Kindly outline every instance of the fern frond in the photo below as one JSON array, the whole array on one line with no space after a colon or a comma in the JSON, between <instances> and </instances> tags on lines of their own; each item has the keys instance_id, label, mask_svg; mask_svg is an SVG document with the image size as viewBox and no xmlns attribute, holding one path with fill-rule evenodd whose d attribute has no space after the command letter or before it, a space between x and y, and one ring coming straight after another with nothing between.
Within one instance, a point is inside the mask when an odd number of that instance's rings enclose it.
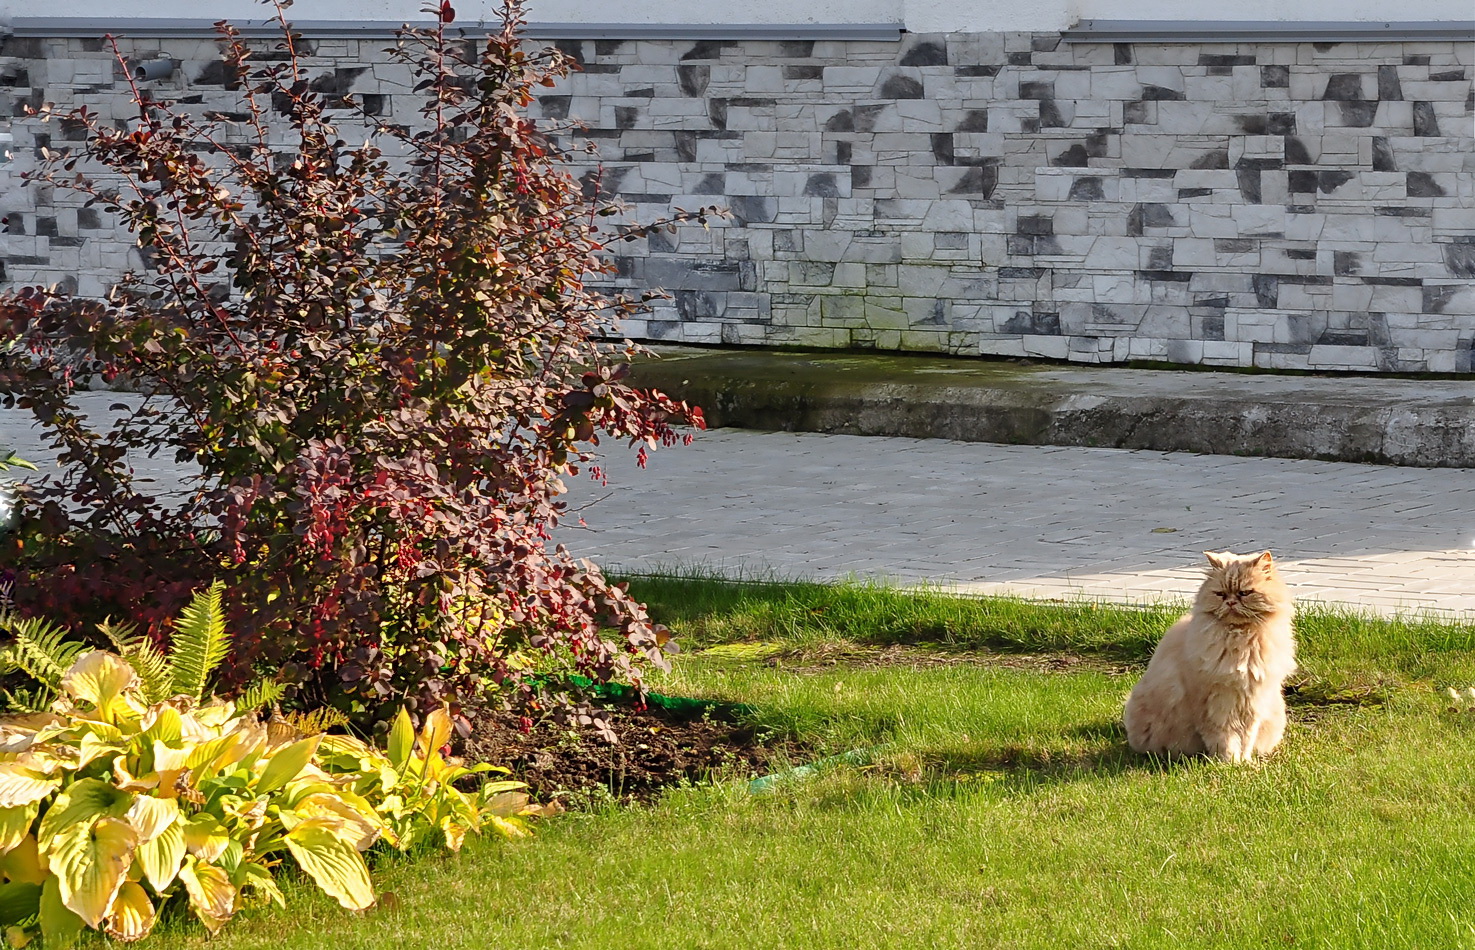
<instances>
[{"instance_id":1,"label":"fern frond","mask_svg":"<svg viewBox=\"0 0 1475 950\"><path fill-rule=\"evenodd\" d=\"M62 676L89 646L84 642L68 639L68 630L40 618L23 619L7 613L0 616L0 632L7 633L13 638L0 654L0 661L10 668L21 670L33 678L48 692L55 693L59 688Z\"/></svg>"},{"instance_id":2,"label":"fern frond","mask_svg":"<svg viewBox=\"0 0 1475 950\"><path fill-rule=\"evenodd\" d=\"M105 621L97 628L116 648L120 656L127 660L140 677L144 699L149 704L161 702L174 695L173 673L169 659L158 649L146 635L139 634L133 624L113 624Z\"/></svg>"},{"instance_id":3,"label":"fern frond","mask_svg":"<svg viewBox=\"0 0 1475 950\"><path fill-rule=\"evenodd\" d=\"M259 679L240 694L235 700L237 713L253 712L278 702L285 693L285 688L282 684L266 679Z\"/></svg>"},{"instance_id":4,"label":"fern frond","mask_svg":"<svg viewBox=\"0 0 1475 950\"><path fill-rule=\"evenodd\" d=\"M210 676L226 655L228 647L221 601L224 583L217 581L206 590L198 593L175 621L175 633L172 639L170 662L174 691L190 696L198 701L205 699Z\"/></svg>"},{"instance_id":5,"label":"fern frond","mask_svg":"<svg viewBox=\"0 0 1475 950\"><path fill-rule=\"evenodd\" d=\"M27 713L40 712L49 709L56 696L56 692L45 687L38 686L33 688L0 691L0 696L3 696L3 705L6 711L14 713Z\"/></svg>"},{"instance_id":6,"label":"fern frond","mask_svg":"<svg viewBox=\"0 0 1475 950\"><path fill-rule=\"evenodd\" d=\"M330 707L320 707L306 713L292 712L285 717L286 724L304 736L318 734L349 723L348 717L337 709Z\"/></svg>"}]
</instances>

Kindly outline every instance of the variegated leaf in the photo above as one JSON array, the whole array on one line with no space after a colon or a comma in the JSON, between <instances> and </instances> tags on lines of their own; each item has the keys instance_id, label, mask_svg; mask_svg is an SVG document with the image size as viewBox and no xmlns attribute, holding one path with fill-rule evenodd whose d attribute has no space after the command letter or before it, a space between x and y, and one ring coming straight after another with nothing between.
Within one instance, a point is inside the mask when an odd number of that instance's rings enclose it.
<instances>
[{"instance_id":1,"label":"variegated leaf","mask_svg":"<svg viewBox=\"0 0 1475 950\"><path fill-rule=\"evenodd\" d=\"M137 845L137 835L132 826L122 819L104 816L91 823L78 823L51 841L47 851L48 866L57 879L63 904L95 929L99 926L124 882Z\"/></svg>"},{"instance_id":2,"label":"variegated leaf","mask_svg":"<svg viewBox=\"0 0 1475 950\"><path fill-rule=\"evenodd\" d=\"M141 885L126 881L120 890L106 918L104 929L109 936L123 942L137 941L148 935L153 928L156 918L156 911L147 893Z\"/></svg>"},{"instance_id":3,"label":"variegated leaf","mask_svg":"<svg viewBox=\"0 0 1475 950\"><path fill-rule=\"evenodd\" d=\"M174 882L187 852L183 822L177 822L165 828L157 837L141 845L137 852L137 859L142 868L145 878L157 893L161 893Z\"/></svg>"},{"instance_id":4,"label":"variegated leaf","mask_svg":"<svg viewBox=\"0 0 1475 950\"><path fill-rule=\"evenodd\" d=\"M223 870L190 855L179 870L179 877L186 889L191 907L208 930L214 935L235 913L237 890Z\"/></svg>"},{"instance_id":5,"label":"variegated leaf","mask_svg":"<svg viewBox=\"0 0 1475 950\"><path fill-rule=\"evenodd\" d=\"M6 854L30 836L30 830L39 811L40 802L33 802L29 804L0 808L0 855Z\"/></svg>"},{"instance_id":6,"label":"variegated leaf","mask_svg":"<svg viewBox=\"0 0 1475 950\"><path fill-rule=\"evenodd\" d=\"M348 910L362 910L372 906L375 900L373 887L363 858L351 843L352 832L345 833L340 823L324 818L315 818L301 822L286 835L285 842L299 865L323 890Z\"/></svg>"}]
</instances>

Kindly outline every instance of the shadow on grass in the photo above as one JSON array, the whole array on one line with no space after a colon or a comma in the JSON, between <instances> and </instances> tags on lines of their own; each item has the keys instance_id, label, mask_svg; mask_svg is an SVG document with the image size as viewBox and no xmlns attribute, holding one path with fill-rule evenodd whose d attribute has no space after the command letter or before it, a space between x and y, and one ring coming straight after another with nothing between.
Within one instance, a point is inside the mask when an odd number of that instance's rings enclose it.
<instances>
[{"instance_id":1,"label":"shadow on grass","mask_svg":"<svg viewBox=\"0 0 1475 950\"><path fill-rule=\"evenodd\" d=\"M915 754L903 754L890 761L879 762L874 774L895 784L902 798L946 797L986 786L1012 793L1027 794L1053 786L1085 781L1095 781L1142 773L1162 774L1214 763L1207 755L1171 756L1144 755L1131 750L1127 743L1124 728L1119 719L1105 719L1068 729L1065 736L1083 741L1065 748L1057 748L1011 744L984 749L937 749Z\"/></svg>"},{"instance_id":2,"label":"shadow on grass","mask_svg":"<svg viewBox=\"0 0 1475 950\"><path fill-rule=\"evenodd\" d=\"M978 598L937 590L911 588L903 590L872 582L822 583L773 579L726 580L709 576L627 575L631 594L648 605L653 617L668 625L679 638L697 648L719 643L772 642L790 648L837 639L878 646L902 644L954 651L988 650L1002 653L1075 652L1123 662L1142 663L1182 608L1174 605L1129 606L1098 603L1042 603L1002 597Z\"/></svg>"},{"instance_id":3,"label":"shadow on grass","mask_svg":"<svg viewBox=\"0 0 1475 950\"><path fill-rule=\"evenodd\" d=\"M1025 788L1119 775L1136 771L1163 771L1183 761L1141 755L1129 749L1123 725L1119 719L1103 719L1066 729L1065 737L1071 740L1065 747L1008 744L985 749L938 750L926 756L926 773L932 781L976 781L979 775L991 776L990 781Z\"/></svg>"}]
</instances>

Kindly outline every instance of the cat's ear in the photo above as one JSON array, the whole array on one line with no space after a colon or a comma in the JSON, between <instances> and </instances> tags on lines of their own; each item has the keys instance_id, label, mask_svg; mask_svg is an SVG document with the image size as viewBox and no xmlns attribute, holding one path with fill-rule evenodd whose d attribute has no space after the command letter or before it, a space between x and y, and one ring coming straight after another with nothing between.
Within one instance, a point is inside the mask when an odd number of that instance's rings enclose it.
<instances>
[{"instance_id":1,"label":"cat's ear","mask_svg":"<svg viewBox=\"0 0 1475 950\"><path fill-rule=\"evenodd\" d=\"M1273 565L1273 559L1271 551L1267 550L1256 556L1252 562L1252 566L1264 570L1269 570Z\"/></svg>"},{"instance_id":2,"label":"cat's ear","mask_svg":"<svg viewBox=\"0 0 1475 950\"><path fill-rule=\"evenodd\" d=\"M1220 570L1224 569L1227 565L1231 556L1226 553L1221 553L1205 551L1204 554L1213 569Z\"/></svg>"}]
</instances>

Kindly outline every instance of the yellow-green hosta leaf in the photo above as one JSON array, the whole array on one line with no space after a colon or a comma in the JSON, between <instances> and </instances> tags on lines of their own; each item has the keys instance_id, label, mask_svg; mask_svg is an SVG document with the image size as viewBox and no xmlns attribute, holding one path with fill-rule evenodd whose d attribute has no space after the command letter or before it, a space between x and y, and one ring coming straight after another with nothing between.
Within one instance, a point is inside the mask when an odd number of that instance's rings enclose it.
<instances>
[{"instance_id":1,"label":"yellow-green hosta leaf","mask_svg":"<svg viewBox=\"0 0 1475 950\"><path fill-rule=\"evenodd\" d=\"M184 836L188 852L207 862L215 862L225 850L230 839L228 830L213 816L203 812L190 817L184 824Z\"/></svg>"},{"instance_id":2,"label":"yellow-green hosta leaf","mask_svg":"<svg viewBox=\"0 0 1475 950\"><path fill-rule=\"evenodd\" d=\"M197 708L194 715L204 725L225 730L237 716L234 702L218 699Z\"/></svg>"},{"instance_id":3,"label":"yellow-green hosta leaf","mask_svg":"<svg viewBox=\"0 0 1475 950\"><path fill-rule=\"evenodd\" d=\"M39 811L40 802L33 802L29 804L0 808L0 855L8 853L28 837L32 825Z\"/></svg>"},{"instance_id":4,"label":"yellow-green hosta leaf","mask_svg":"<svg viewBox=\"0 0 1475 950\"><path fill-rule=\"evenodd\" d=\"M517 791L506 791L487 796L482 802L479 809L480 813L506 816L520 814L529 802L529 796L525 793Z\"/></svg>"},{"instance_id":5,"label":"yellow-green hosta leaf","mask_svg":"<svg viewBox=\"0 0 1475 950\"><path fill-rule=\"evenodd\" d=\"M338 821L342 824L341 832L355 849L362 852L371 846L387 828L369 804L356 796L352 796L355 801L347 801L344 796L352 794L340 792L336 794L326 793L316 793L308 796L294 806L293 810L300 821L321 818Z\"/></svg>"},{"instance_id":6,"label":"yellow-green hosta leaf","mask_svg":"<svg viewBox=\"0 0 1475 950\"><path fill-rule=\"evenodd\" d=\"M265 726L248 718L241 720L233 727L233 731L241 737L239 743L223 763L239 768L244 768L253 773L260 772L262 765L262 757L268 753L269 746L267 730Z\"/></svg>"},{"instance_id":7,"label":"yellow-green hosta leaf","mask_svg":"<svg viewBox=\"0 0 1475 950\"><path fill-rule=\"evenodd\" d=\"M341 735L324 735L318 750L318 761L331 771L340 772L361 772L374 774L378 777L388 773L391 784L395 779L393 764L382 752L354 737Z\"/></svg>"},{"instance_id":8,"label":"yellow-green hosta leaf","mask_svg":"<svg viewBox=\"0 0 1475 950\"><path fill-rule=\"evenodd\" d=\"M77 781L58 795L42 816L37 832L37 838L43 853L50 853L54 839L79 827L90 827L92 820L101 817L122 818L133 804L134 795L117 789L110 784L98 779L89 778Z\"/></svg>"},{"instance_id":9,"label":"yellow-green hosta leaf","mask_svg":"<svg viewBox=\"0 0 1475 950\"><path fill-rule=\"evenodd\" d=\"M414 737L414 729L407 710L403 706L395 720L388 739L388 756L396 769L403 769L408 761L413 750Z\"/></svg>"},{"instance_id":10,"label":"yellow-green hosta leaf","mask_svg":"<svg viewBox=\"0 0 1475 950\"><path fill-rule=\"evenodd\" d=\"M185 756L185 764L191 771L196 783L212 778L226 762L231 761L230 757L243 738L237 733L228 733L197 745Z\"/></svg>"},{"instance_id":11,"label":"yellow-green hosta leaf","mask_svg":"<svg viewBox=\"0 0 1475 950\"><path fill-rule=\"evenodd\" d=\"M531 836L531 832L527 827L526 823L514 816L505 817L496 815L489 815L484 818L485 825L491 827L507 838L521 838Z\"/></svg>"},{"instance_id":12,"label":"yellow-green hosta leaf","mask_svg":"<svg viewBox=\"0 0 1475 950\"><path fill-rule=\"evenodd\" d=\"M138 756L118 755L112 761L113 783L120 790L132 792L150 791L160 786L160 777L158 772L135 776L134 771L138 766Z\"/></svg>"},{"instance_id":13,"label":"yellow-green hosta leaf","mask_svg":"<svg viewBox=\"0 0 1475 950\"><path fill-rule=\"evenodd\" d=\"M128 821L138 833L140 845L155 839L169 827L181 820L181 814L177 800L170 798L158 798L147 795L141 795L136 798L126 816Z\"/></svg>"},{"instance_id":14,"label":"yellow-green hosta leaf","mask_svg":"<svg viewBox=\"0 0 1475 950\"><path fill-rule=\"evenodd\" d=\"M131 665L116 655L102 651L89 651L78 658L63 676L59 685L61 691L75 701L91 704L106 722L114 722L118 713L128 708L126 694L137 689L141 681Z\"/></svg>"},{"instance_id":15,"label":"yellow-green hosta leaf","mask_svg":"<svg viewBox=\"0 0 1475 950\"><path fill-rule=\"evenodd\" d=\"M189 770L188 761L193 747L176 748L155 740L153 744L153 763L154 773L150 776L138 776L138 782L153 781L158 789L157 794L164 797L175 797L178 793L178 786Z\"/></svg>"},{"instance_id":16,"label":"yellow-green hosta leaf","mask_svg":"<svg viewBox=\"0 0 1475 950\"><path fill-rule=\"evenodd\" d=\"M42 888L41 883L19 882L0 883L0 926L16 925L38 914Z\"/></svg>"},{"instance_id":17,"label":"yellow-green hosta leaf","mask_svg":"<svg viewBox=\"0 0 1475 950\"><path fill-rule=\"evenodd\" d=\"M136 856L148 883L160 894L175 881L187 852L183 822L177 822L168 826L156 837L140 846Z\"/></svg>"},{"instance_id":18,"label":"yellow-green hosta leaf","mask_svg":"<svg viewBox=\"0 0 1475 950\"><path fill-rule=\"evenodd\" d=\"M73 945L86 925L82 918L67 908L62 902L58 877L48 876L43 885L39 909L39 921L47 950L65 950Z\"/></svg>"},{"instance_id":19,"label":"yellow-green hosta leaf","mask_svg":"<svg viewBox=\"0 0 1475 950\"><path fill-rule=\"evenodd\" d=\"M444 835L446 847L453 852L459 851L463 845L465 837L470 829L457 817L447 815L440 820L439 826Z\"/></svg>"},{"instance_id":20,"label":"yellow-green hosta leaf","mask_svg":"<svg viewBox=\"0 0 1475 950\"><path fill-rule=\"evenodd\" d=\"M233 837L228 840L227 845L217 863L222 868L232 875L238 870L245 856L245 850L241 841Z\"/></svg>"},{"instance_id":21,"label":"yellow-green hosta leaf","mask_svg":"<svg viewBox=\"0 0 1475 950\"><path fill-rule=\"evenodd\" d=\"M148 894L141 885L127 881L120 890L105 920L105 931L111 937L123 942L137 941L148 935L155 923L156 913Z\"/></svg>"},{"instance_id":22,"label":"yellow-green hosta leaf","mask_svg":"<svg viewBox=\"0 0 1475 950\"><path fill-rule=\"evenodd\" d=\"M187 697L179 696L169 701L180 713L181 735L180 744L191 747L219 738L224 733L221 729L201 723L193 711L193 702Z\"/></svg>"},{"instance_id":23,"label":"yellow-green hosta leaf","mask_svg":"<svg viewBox=\"0 0 1475 950\"><path fill-rule=\"evenodd\" d=\"M251 888L253 900L258 900L263 903L270 901L281 907L286 907L285 899L268 868L254 863L242 864L238 876L241 888Z\"/></svg>"},{"instance_id":24,"label":"yellow-green hosta leaf","mask_svg":"<svg viewBox=\"0 0 1475 950\"><path fill-rule=\"evenodd\" d=\"M427 716L419 738L419 752L427 763L439 761L439 751L449 739L452 731L452 723L447 709L443 706L430 712Z\"/></svg>"},{"instance_id":25,"label":"yellow-green hosta leaf","mask_svg":"<svg viewBox=\"0 0 1475 950\"><path fill-rule=\"evenodd\" d=\"M348 910L363 910L373 905L375 898L367 868L362 857L352 844L353 832L343 827L341 822L326 818L313 818L301 822L285 836L285 842L301 868L328 894Z\"/></svg>"},{"instance_id":26,"label":"yellow-green hosta leaf","mask_svg":"<svg viewBox=\"0 0 1475 950\"><path fill-rule=\"evenodd\" d=\"M49 875L42 863L35 837L28 834L19 843L0 858L0 874L6 881L39 884Z\"/></svg>"},{"instance_id":27,"label":"yellow-green hosta leaf","mask_svg":"<svg viewBox=\"0 0 1475 950\"><path fill-rule=\"evenodd\" d=\"M106 756L114 756L124 751L125 747L122 743L90 731L82 736L78 749L78 760L73 768L80 770L96 759Z\"/></svg>"},{"instance_id":28,"label":"yellow-green hosta leaf","mask_svg":"<svg viewBox=\"0 0 1475 950\"><path fill-rule=\"evenodd\" d=\"M233 795L222 795L215 801L226 817L232 819L231 825L242 824L254 828L260 825L267 812L269 802L265 799L248 799Z\"/></svg>"},{"instance_id":29,"label":"yellow-green hosta leaf","mask_svg":"<svg viewBox=\"0 0 1475 950\"><path fill-rule=\"evenodd\" d=\"M167 703L160 703L150 708L141 723L144 737L149 740L156 740L169 744L177 744L181 742L183 734L182 727L182 716L177 708Z\"/></svg>"},{"instance_id":30,"label":"yellow-green hosta leaf","mask_svg":"<svg viewBox=\"0 0 1475 950\"><path fill-rule=\"evenodd\" d=\"M137 834L130 824L119 818L104 816L89 824L72 825L49 844L47 855L49 868L58 880L62 902L92 927L98 928L125 880L137 846Z\"/></svg>"},{"instance_id":31,"label":"yellow-green hosta leaf","mask_svg":"<svg viewBox=\"0 0 1475 950\"><path fill-rule=\"evenodd\" d=\"M280 749L273 754L263 770L254 790L259 794L266 794L274 791L296 778L310 762L320 743L322 736L314 736L295 742Z\"/></svg>"},{"instance_id":32,"label":"yellow-green hosta leaf","mask_svg":"<svg viewBox=\"0 0 1475 950\"><path fill-rule=\"evenodd\" d=\"M53 778L34 766L34 761L28 756L14 761L0 762L0 807L7 808L30 805L45 798L61 786L61 777Z\"/></svg>"},{"instance_id":33,"label":"yellow-green hosta leaf","mask_svg":"<svg viewBox=\"0 0 1475 950\"><path fill-rule=\"evenodd\" d=\"M387 759L384 754L372 746L353 736L334 734L326 734L321 737L320 757L349 756L361 764Z\"/></svg>"},{"instance_id":34,"label":"yellow-green hosta leaf","mask_svg":"<svg viewBox=\"0 0 1475 950\"><path fill-rule=\"evenodd\" d=\"M223 870L208 863L189 856L179 870L179 877L186 889L191 907L210 933L214 935L230 918L236 910L237 890Z\"/></svg>"}]
</instances>

